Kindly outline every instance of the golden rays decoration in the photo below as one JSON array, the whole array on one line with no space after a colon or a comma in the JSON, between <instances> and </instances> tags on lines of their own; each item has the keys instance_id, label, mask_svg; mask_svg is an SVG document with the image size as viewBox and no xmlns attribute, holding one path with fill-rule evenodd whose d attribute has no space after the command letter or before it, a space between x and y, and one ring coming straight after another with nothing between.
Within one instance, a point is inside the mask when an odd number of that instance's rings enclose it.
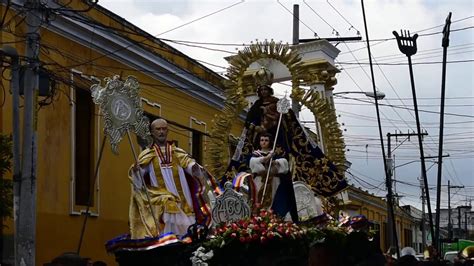
<instances>
[{"instance_id":1,"label":"golden rays decoration","mask_svg":"<svg viewBox=\"0 0 474 266\"><path fill-rule=\"evenodd\" d=\"M292 88L290 97L308 108L313 114L320 124L322 134L322 138L325 144L326 155L336 166L340 172L344 171L345 157L345 147L342 135L333 106L327 99L323 98L314 90L310 90L306 91L300 87L305 78L305 70L299 54L287 44L266 40L251 45L238 52L239 53L228 61L230 65L227 70L228 81L224 84L226 88L225 92L226 98L223 108L220 113L216 115L213 121L210 134L209 153L210 153L209 168L212 174L219 178L223 176L230 160L229 145L231 140L230 133L233 122L236 121L243 110L248 104L244 96L248 94L249 87L244 80L244 74L252 63L261 59L272 59L277 60L287 67L291 74Z\"/></svg>"}]
</instances>

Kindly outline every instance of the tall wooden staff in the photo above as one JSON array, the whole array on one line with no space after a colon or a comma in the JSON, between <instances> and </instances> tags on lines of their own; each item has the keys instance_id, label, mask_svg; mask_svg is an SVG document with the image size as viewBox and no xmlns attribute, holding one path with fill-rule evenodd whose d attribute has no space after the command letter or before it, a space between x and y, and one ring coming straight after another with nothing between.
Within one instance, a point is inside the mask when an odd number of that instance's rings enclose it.
<instances>
[{"instance_id":1,"label":"tall wooden staff","mask_svg":"<svg viewBox=\"0 0 474 266\"><path fill-rule=\"evenodd\" d=\"M105 87L101 87L99 83L91 86L91 92L94 103L100 106L100 111L104 118L104 136L94 174L93 187L97 177L106 138L108 137L113 153L118 154L118 145L125 134L127 134L131 148L136 164L138 164L138 159L130 137L130 131L135 132L137 136L151 144L151 136L149 130L149 120L143 113L140 102L141 99L138 94L139 86L138 81L135 77L130 76L123 82L118 75L111 78L105 78ZM143 178L139 170L138 172L142 185L141 189L144 191L148 202L148 206L156 227L158 231L158 222L150 201L150 197ZM89 213L89 207L92 197L92 193L89 198L89 203L87 208L85 217L77 250L77 254L79 254L82 242L86 224Z\"/></svg>"},{"instance_id":2,"label":"tall wooden staff","mask_svg":"<svg viewBox=\"0 0 474 266\"><path fill-rule=\"evenodd\" d=\"M283 114L289 113L288 112L291 107L291 102L287 99L286 98L286 93L284 97L278 100L277 105L277 110L280 114L276 132L274 139L273 147L271 151L273 153L275 150L279 133L280 128ZM263 204L264 199L266 191L268 181L270 173L273 160L273 155L270 159L270 160L265 181L264 188L262 195L261 204Z\"/></svg>"},{"instance_id":3,"label":"tall wooden staff","mask_svg":"<svg viewBox=\"0 0 474 266\"><path fill-rule=\"evenodd\" d=\"M441 91L440 118L439 132L438 159L437 186L436 208L435 227L435 236L434 238L437 245L437 249L440 250L441 245L440 240L440 208L441 194L442 172L442 161L444 129L445 89L446 77L447 48L449 47L449 38L451 21L451 17L452 13L449 12L443 31L443 37L442 41L443 53L442 76Z\"/></svg>"},{"instance_id":4,"label":"tall wooden staff","mask_svg":"<svg viewBox=\"0 0 474 266\"><path fill-rule=\"evenodd\" d=\"M416 40L418 37L418 33L411 36L409 31L403 30L400 35L395 31L392 32L396 38L398 46L400 51L407 56L408 62L411 85L415 113L415 117L417 129L417 133L419 145L421 164L421 172L424 183L425 194L427 202L428 214L429 221L430 227L430 232L433 237L435 236L432 215L428 183L427 174L423 144L419 114L414 79L413 69L412 65L411 56L416 54L417 50L417 45Z\"/></svg>"}]
</instances>

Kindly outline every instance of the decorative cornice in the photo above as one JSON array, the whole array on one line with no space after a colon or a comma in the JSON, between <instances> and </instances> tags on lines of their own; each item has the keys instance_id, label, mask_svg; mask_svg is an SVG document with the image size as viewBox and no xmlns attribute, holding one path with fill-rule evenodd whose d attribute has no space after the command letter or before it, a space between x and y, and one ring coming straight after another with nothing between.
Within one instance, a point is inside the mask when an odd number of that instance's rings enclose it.
<instances>
[{"instance_id":1,"label":"decorative cornice","mask_svg":"<svg viewBox=\"0 0 474 266\"><path fill-rule=\"evenodd\" d=\"M302 61L306 61L315 58L323 58L327 60L331 65L334 65L334 60L341 51L324 39L314 41L300 44L292 46L292 50L296 50L300 55L302 57Z\"/></svg>"}]
</instances>

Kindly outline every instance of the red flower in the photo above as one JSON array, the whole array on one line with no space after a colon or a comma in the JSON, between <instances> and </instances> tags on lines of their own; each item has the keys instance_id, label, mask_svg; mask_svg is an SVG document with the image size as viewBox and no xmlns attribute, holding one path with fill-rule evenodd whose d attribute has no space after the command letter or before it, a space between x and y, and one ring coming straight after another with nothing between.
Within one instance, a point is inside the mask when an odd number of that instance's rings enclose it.
<instances>
[{"instance_id":1,"label":"red flower","mask_svg":"<svg viewBox=\"0 0 474 266\"><path fill-rule=\"evenodd\" d=\"M267 238L270 239L270 240L274 238L274 233L272 232L268 232L267 234Z\"/></svg>"}]
</instances>

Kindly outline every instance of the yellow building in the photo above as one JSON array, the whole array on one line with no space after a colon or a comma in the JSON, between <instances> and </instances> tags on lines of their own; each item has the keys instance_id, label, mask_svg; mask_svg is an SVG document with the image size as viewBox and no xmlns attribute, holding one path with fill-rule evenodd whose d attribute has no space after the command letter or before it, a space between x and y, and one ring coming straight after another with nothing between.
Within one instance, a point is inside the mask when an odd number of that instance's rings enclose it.
<instances>
[{"instance_id":1,"label":"yellow building","mask_svg":"<svg viewBox=\"0 0 474 266\"><path fill-rule=\"evenodd\" d=\"M49 10L54 11L47 22L42 23L39 32L41 49L39 58L46 74L54 81L47 96L38 98L37 113L37 182L36 265L41 265L64 252L77 250L88 197L93 185L93 174L103 135L103 122L97 106L92 103L89 89L91 85L108 77L119 75L124 78L132 74L140 81L142 102L145 111L152 117L163 117L170 122L170 139L176 140L179 146L192 154L197 160L205 165L207 160L206 150L213 117L223 106L222 77L175 49L100 6L96 6L86 12L65 12L68 10L84 10L89 7L82 1L65 1L71 4L63 8L54 1L47 1ZM128 232L128 210L130 195L130 185L126 175L128 168L134 160L126 136L119 147L119 156L112 154L108 144L102 158L97 181L93 189L92 217L88 220L80 255L105 262L109 265L115 265L113 256L106 254L104 246L106 241L118 235ZM3 1L0 7L0 14L7 13L0 37L0 43L14 46L20 55L25 55L25 40L26 28L24 8L14 0L9 6ZM5 94L0 114L0 133L12 134L12 100L9 81L5 77L11 76L8 68L1 79ZM11 262L13 254L13 221L5 221L8 226L2 237L4 244L3 257L5 262ZM234 124L236 134L243 124L238 122ZM133 144L138 150L138 143L134 137Z\"/></svg>"},{"instance_id":2,"label":"yellow building","mask_svg":"<svg viewBox=\"0 0 474 266\"><path fill-rule=\"evenodd\" d=\"M342 205L341 207L344 212L351 216L358 215L364 215L373 224L372 229L376 230L376 234L373 240L378 242L382 251L386 252L389 247L387 237L387 205L385 200L370 193L354 186L350 185L347 189L341 192ZM411 216L409 212L396 205L395 211L397 236L398 236L399 247L402 248L408 246L418 249L414 244L413 234L417 224L417 219Z\"/></svg>"}]
</instances>

